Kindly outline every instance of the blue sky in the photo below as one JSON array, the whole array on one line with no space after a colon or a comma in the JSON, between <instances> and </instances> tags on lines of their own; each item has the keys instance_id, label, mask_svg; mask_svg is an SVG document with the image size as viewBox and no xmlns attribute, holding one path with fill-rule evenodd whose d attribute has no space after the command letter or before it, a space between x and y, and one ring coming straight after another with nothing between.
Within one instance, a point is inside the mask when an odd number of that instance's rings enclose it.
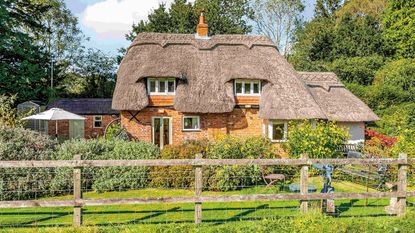
<instances>
[{"instance_id":1,"label":"blue sky","mask_svg":"<svg viewBox=\"0 0 415 233\"><path fill-rule=\"evenodd\" d=\"M146 18L149 12L153 9L157 7L160 2L169 4L174 0L65 0L68 7L78 19L82 30L86 36L91 39L85 44L88 47L96 48L113 55L117 54L117 49L128 46L129 42L123 37L131 28L132 23ZM304 0L306 7L303 17L310 18L313 14L315 0Z\"/></svg>"}]
</instances>

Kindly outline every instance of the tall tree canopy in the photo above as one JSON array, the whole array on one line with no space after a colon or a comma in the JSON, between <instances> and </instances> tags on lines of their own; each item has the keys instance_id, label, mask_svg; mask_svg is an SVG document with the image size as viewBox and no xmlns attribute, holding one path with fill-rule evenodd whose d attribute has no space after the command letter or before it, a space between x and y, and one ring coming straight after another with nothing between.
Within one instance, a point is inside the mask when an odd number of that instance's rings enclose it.
<instances>
[{"instance_id":1,"label":"tall tree canopy","mask_svg":"<svg viewBox=\"0 0 415 233\"><path fill-rule=\"evenodd\" d=\"M253 19L256 24L258 32L267 36L272 39L279 49L279 51L285 55L287 55L291 47L290 45L290 41L296 25L301 21L300 13L304 11L304 6L301 0L254 0L252 9L255 9L255 13L253 15Z\"/></svg>"},{"instance_id":2,"label":"tall tree canopy","mask_svg":"<svg viewBox=\"0 0 415 233\"><path fill-rule=\"evenodd\" d=\"M381 116L382 120L378 122L378 130L389 135L396 136L413 126L414 111L410 111L415 104L415 54L415 2L411 0L348 0L343 4L336 0L317 0L315 17L296 29L294 48L288 59L297 70L320 71L333 71L347 85L350 90L360 97ZM415 131L411 136L405 138L411 138L415 137Z\"/></svg>"},{"instance_id":3,"label":"tall tree canopy","mask_svg":"<svg viewBox=\"0 0 415 233\"><path fill-rule=\"evenodd\" d=\"M18 94L19 101L34 97L44 98L47 93L44 87L48 84L47 75L48 64L46 51L36 43L36 39L33 34L20 30L23 28L31 28L37 31L45 31L46 29L41 22L41 14L49 8L43 5L24 0L0 0L0 90L0 94Z\"/></svg>"},{"instance_id":4,"label":"tall tree canopy","mask_svg":"<svg viewBox=\"0 0 415 233\"><path fill-rule=\"evenodd\" d=\"M138 33L143 32L181 33L195 33L196 28L199 18L200 12L205 11L205 16L209 25L209 33L213 35L218 34L245 34L251 32L252 30L251 26L247 23L248 18L253 14L249 6L249 0L235 0L231 1L223 0L196 0L195 3L191 3L186 0L175 0L171 5L169 9L167 9L165 4L162 3L148 15L148 19L145 21L141 21L133 25L132 29L125 37L132 42Z\"/></svg>"},{"instance_id":5,"label":"tall tree canopy","mask_svg":"<svg viewBox=\"0 0 415 233\"><path fill-rule=\"evenodd\" d=\"M320 17L327 18L331 17L341 6L343 1L341 0L317 0L315 6L315 16L316 18Z\"/></svg>"},{"instance_id":6,"label":"tall tree canopy","mask_svg":"<svg viewBox=\"0 0 415 233\"><path fill-rule=\"evenodd\" d=\"M415 58L415 1L411 0L388 0L387 7L384 16L383 21L385 29L384 37L389 43L394 45L393 50L396 58Z\"/></svg>"},{"instance_id":7,"label":"tall tree canopy","mask_svg":"<svg viewBox=\"0 0 415 233\"><path fill-rule=\"evenodd\" d=\"M0 0L0 94L17 95L19 102L34 99L46 101L58 97L110 97L115 83L115 64L114 59L98 50L85 50L83 43L86 39L79 28L77 19L66 6L63 0ZM53 84L51 77L53 67Z\"/></svg>"}]
</instances>

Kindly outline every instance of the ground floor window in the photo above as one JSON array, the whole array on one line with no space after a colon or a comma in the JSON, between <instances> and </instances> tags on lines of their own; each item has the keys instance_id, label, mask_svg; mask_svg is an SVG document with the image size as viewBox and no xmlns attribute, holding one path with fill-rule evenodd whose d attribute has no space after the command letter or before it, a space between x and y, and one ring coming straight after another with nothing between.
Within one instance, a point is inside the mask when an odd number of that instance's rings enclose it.
<instances>
[{"instance_id":1,"label":"ground floor window","mask_svg":"<svg viewBox=\"0 0 415 233\"><path fill-rule=\"evenodd\" d=\"M102 128L102 116L94 116L93 119L93 127L96 128Z\"/></svg>"},{"instance_id":2,"label":"ground floor window","mask_svg":"<svg viewBox=\"0 0 415 233\"><path fill-rule=\"evenodd\" d=\"M285 142L287 139L288 123L284 121L270 121L268 127L268 135L269 139L273 142Z\"/></svg>"},{"instance_id":3,"label":"ground floor window","mask_svg":"<svg viewBox=\"0 0 415 233\"><path fill-rule=\"evenodd\" d=\"M184 131L193 131L200 130L200 117L198 116L183 116L182 125L183 132Z\"/></svg>"}]
</instances>

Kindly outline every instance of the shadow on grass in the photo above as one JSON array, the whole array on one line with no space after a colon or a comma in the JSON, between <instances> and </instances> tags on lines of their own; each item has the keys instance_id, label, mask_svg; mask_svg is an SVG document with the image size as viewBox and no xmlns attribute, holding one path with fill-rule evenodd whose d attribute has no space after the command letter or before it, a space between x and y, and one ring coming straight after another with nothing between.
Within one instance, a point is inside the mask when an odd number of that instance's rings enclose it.
<instances>
[{"instance_id":1,"label":"shadow on grass","mask_svg":"<svg viewBox=\"0 0 415 233\"><path fill-rule=\"evenodd\" d=\"M179 207L175 207L167 210L152 210L130 211L90 211L84 210L83 213L84 218L93 215L120 214L149 214L142 217L132 220L124 222L114 223L85 224L85 226L96 226L100 227L111 226L119 226L137 224L170 224L174 223L178 224L183 223L193 223L194 219L190 216L186 216L184 219L172 220L170 219L160 220L156 218L168 213L185 213L194 212L194 209L183 209ZM270 207L268 204L258 205L259 206L236 208L232 207L226 208L203 208L203 212L216 211L241 211L233 216L226 218L220 218L220 213L214 215L214 219L206 219L202 220L203 223L212 223L216 225L222 224L227 222L246 221L253 221L262 220L266 218L291 218L295 215L286 215L282 216L277 213L272 213L265 215L248 217L248 216L260 210L261 210L298 209L298 206L274 207ZM51 216L39 217L38 219L17 223L0 225L0 228L16 228L61 227L71 227L72 223L64 224L57 223L55 224L43 224L41 223L55 218L59 218L72 215L72 212L14 212L12 213L0 213L0 216L5 216L42 215L49 215ZM351 208L379 208L379 205L373 206L367 206L355 205L353 204L359 200L352 200L348 203L341 203L337 209L340 209L340 214L344 214ZM380 214L364 213L359 214L343 215L337 216L341 218L370 217L376 217L391 216L387 214Z\"/></svg>"},{"instance_id":2,"label":"shadow on grass","mask_svg":"<svg viewBox=\"0 0 415 233\"><path fill-rule=\"evenodd\" d=\"M339 208L335 208L338 210L339 214L340 214L347 211L352 207L354 203L358 202L360 200L355 199L351 199L349 203L342 203L337 207Z\"/></svg>"}]
</instances>

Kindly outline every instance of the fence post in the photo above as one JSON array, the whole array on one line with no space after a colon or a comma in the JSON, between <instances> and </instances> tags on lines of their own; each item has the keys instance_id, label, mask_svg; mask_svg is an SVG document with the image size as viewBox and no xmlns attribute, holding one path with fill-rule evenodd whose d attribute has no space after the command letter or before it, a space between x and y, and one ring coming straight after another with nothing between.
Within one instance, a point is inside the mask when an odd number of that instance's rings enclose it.
<instances>
[{"instance_id":1,"label":"fence post","mask_svg":"<svg viewBox=\"0 0 415 233\"><path fill-rule=\"evenodd\" d=\"M398 175L397 192L400 193L404 193L406 192L407 182L407 154L399 154L399 159L403 159L405 163L400 163L398 166ZM396 210L397 216L401 216L405 214L406 208L406 197L397 197Z\"/></svg>"},{"instance_id":2,"label":"fence post","mask_svg":"<svg viewBox=\"0 0 415 233\"><path fill-rule=\"evenodd\" d=\"M200 197L202 193L203 180L202 179L202 166L199 166L199 165L195 167L195 195L196 197ZM195 205L195 224L200 224L202 219L202 205L200 202L196 202ZM202 154L196 154L195 158L196 160L201 159L202 159Z\"/></svg>"},{"instance_id":3,"label":"fence post","mask_svg":"<svg viewBox=\"0 0 415 233\"><path fill-rule=\"evenodd\" d=\"M81 168L74 168L73 173L73 179L74 185L73 183L74 191L74 198L76 202L82 198L81 181ZM80 206L74 206L74 227L80 227L82 223L82 207ZM74 160L81 160L81 154L80 156L79 154L74 156Z\"/></svg>"},{"instance_id":4,"label":"fence post","mask_svg":"<svg viewBox=\"0 0 415 233\"><path fill-rule=\"evenodd\" d=\"M308 192L308 165L302 165L300 175L300 193L303 194L307 194ZM308 201L304 200L301 200L300 203L300 209L301 213L307 213L308 211ZM301 157L301 159L307 159L307 155L306 154L302 154Z\"/></svg>"}]
</instances>

